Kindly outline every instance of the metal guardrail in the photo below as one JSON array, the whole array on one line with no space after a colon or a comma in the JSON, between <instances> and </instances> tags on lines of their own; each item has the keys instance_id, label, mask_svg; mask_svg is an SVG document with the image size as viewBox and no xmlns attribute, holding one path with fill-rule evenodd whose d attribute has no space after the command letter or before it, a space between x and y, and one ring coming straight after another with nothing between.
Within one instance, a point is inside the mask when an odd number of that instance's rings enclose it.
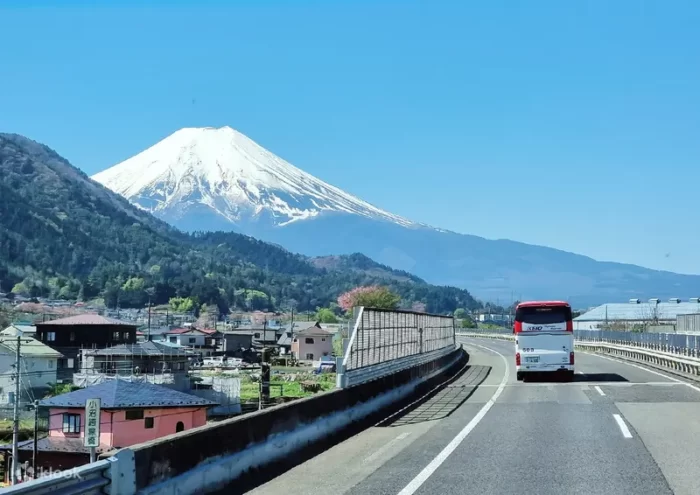
<instances>
[{"instance_id":1,"label":"metal guardrail","mask_svg":"<svg viewBox=\"0 0 700 495\"><path fill-rule=\"evenodd\" d=\"M593 342L577 341L575 345L578 348L582 348L588 352L592 352L608 354L626 359L643 362L656 366L666 368L683 373L695 376L700 376L700 359L689 357L682 357L675 354L658 351L649 350L638 347L626 346L613 344Z\"/></svg>"},{"instance_id":2,"label":"metal guardrail","mask_svg":"<svg viewBox=\"0 0 700 495\"><path fill-rule=\"evenodd\" d=\"M616 344L666 352L696 358L700 357L700 335L686 334L650 333L597 330L574 330L574 340ZM513 336L512 331L507 330L499 331L490 330L486 331L470 330L462 333L481 335L502 335Z\"/></svg>"},{"instance_id":3,"label":"metal guardrail","mask_svg":"<svg viewBox=\"0 0 700 495\"><path fill-rule=\"evenodd\" d=\"M686 356L695 358L700 357L700 335L682 334L654 333L647 333L612 331L580 330L574 331L575 339L580 341L603 342L666 352L678 355Z\"/></svg>"},{"instance_id":4,"label":"metal guardrail","mask_svg":"<svg viewBox=\"0 0 700 495\"><path fill-rule=\"evenodd\" d=\"M407 366L414 366L427 359L432 359L455 348L455 329L453 317L405 311L396 311L360 307L354 309L355 315L354 325L343 358L338 367L338 387L344 387L363 382L399 371Z\"/></svg>"},{"instance_id":5,"label":"metal guardrail","mask_svg":"<svg viewBox=\"0 0 700 495\"><path fill-rule=\"evenodd\" d=\"M113 456L93 463L67 470L53 472L37 479L20 483L0 490L0 495L43 495L47 494L56 495L135 495L136 489L134 454L130 449L122 449Z\"/></svg>"},{"instance_id":6,"label":"metal guardrail","mask_svg":"<svg viewBox=\"0 0 700 495\"><path fill-rule=\"evenodd\" d=\"M695 376L700 376L700 359L696 348L671 346L667 343L679 343L678 339L653 338L646 340L634 337L622 340L614 340L626 336L604 334L627 334L625 332L577 331L581 332L594 332L593 338L585 339L590 336L585 334L577 336L575 331L575 346L580 349L592 352L611 355L652 365ZM458 336L464 336L513 341L514 337L511 333L460 332ZM674 334L660 334L672 337L679 336ZM693 337L685 334L680 337Z\"/></svg>"}]
</instances>

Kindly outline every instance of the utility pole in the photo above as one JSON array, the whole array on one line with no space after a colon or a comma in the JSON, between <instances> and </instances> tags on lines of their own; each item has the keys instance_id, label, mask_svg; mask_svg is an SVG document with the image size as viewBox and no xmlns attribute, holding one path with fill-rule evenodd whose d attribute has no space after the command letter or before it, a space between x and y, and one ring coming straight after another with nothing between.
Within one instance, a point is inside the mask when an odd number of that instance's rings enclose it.
<instances>
[{"instance_id":1,"label":"utility pole","mask_svg":"<svg viewBox=\"0 0 700 495\"><path fill-rule=\"evenodd\" d=\"M18 480L17 472L19 468L18 455L19 420L20 382L20 355L21 337L17 336L17 341L14 378L15 380L15 391L13 417L13 432L12 455L12 464L11 479L12 485L17 484Z\"/></svg>"},{"instance_id":2,"label":"utility pole","mask_svg":"<svg viewBox=\"0 0 700 495\"><path fill-rule=\"evenodd\" d=\"M151 342L151 291L149 290L147 291L148 297L148 321L147 340Z\"/></svg>"},{"instance_id":3,"label":"utility pole","mask_svg":"<svg viewBox=\"0 0 700 495\"><path fill-rule=\"evenodd\" d=\"M33 477L35 480L38 476L37 456L38 450L38 432L39 410L39 401L35 399L34 404L35 411L34 426L33 454L32 469L33 467Z\"/></svg>"}]
</instances>

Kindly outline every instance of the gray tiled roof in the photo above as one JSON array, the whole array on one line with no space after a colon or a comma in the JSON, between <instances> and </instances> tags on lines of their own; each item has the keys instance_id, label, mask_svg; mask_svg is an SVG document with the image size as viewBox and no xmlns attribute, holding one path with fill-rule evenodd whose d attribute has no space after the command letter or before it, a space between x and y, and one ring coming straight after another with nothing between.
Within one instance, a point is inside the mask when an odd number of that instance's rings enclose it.
<instances>
[{"instance_id":1,"label":"gray tiled roof","mask_svg":"<svg viewBox=\"0 0 700 495\"><path fill-rule=\"evenodd\" d=\"M25 357L56 359L63 357L61 353L31 337L20 337L20 354ZM8 350L13 356L16 352L17 348L17 339L10 337L2 337L0 340L0 346L4 350Z\"/></svg>"},{"instance_id":2,"label":"gray tiled roof","mask_svg":"<svg viewBox=\"0 0 700 495\"><path fill-rule=\"evenodd\" d=\"M157 385L144 382L133 382L117 379L103 382L83 389L42 400L39 405L47 407L84 407L88 399L101 399L101 407L107 409L116 409L140 407L171 407L194 406L213 406L218 404L212 401Z\"/></svg>"},{"instance_id":3,"label":"gray tiled roof","mask_svg":"<svg viewBox=\"0 0 700 495\"><path fill-rule=\"evenodd\" d=\"M89 447L85 447L83 438L75 437L56 437L48 436L37 440L37 450L40 452L51 452L82 453L87 454L91 451ZM33 440L29 440L18 443L18 449L24 451L33 450ZM96 453L109 452L113 448L103 444L96 448ZM0 450L4 450L5 446L0 446ZM8 450L11 450L12 446L8 445Z\"/></svg>"},{"instance_id":4,"label":"gray tiled roof","mask_svg":"<svg viewBox=\"0 0 700 495\"><path fill-rule=\"evenodd\" d=\"M283 346L291 346L292 342L292 336L291 332L289 332L285 331L280 337L277 342L278 345Z\"/></svg>"},{"instance_id":5,"label":"gray tiled roof","mask_svg":"<svg viewBox=\"0 0 700 495\"><path fill-rule=\"evenodd\" d=\"M295 329L294 335L305 336L312 336L317 335L319 336L332 335L333 333L319 327L314 326L308 327L302 330Z\"/></svg>"},{"instance_id":6,"label":"gray tiled roof","mask_svg":"<svg viewBox=\"0 0 700 495\"><path fill-rule=\"evenodd\" d=\"M318 326L318 322L314 321L294 321L294 331L297 332L304 330L308 328L314 327ZM285 331L289 331L291 326L291 322L284 325L283 327Z\"/></svg>"},{"instance_id":7,"label":"gray tiled roof","mask_svg":"<svg viewBox=\"0 0 700 495\"><path fill-rule=\"evenodd\" d=\"M682 302L677 303L673 302L662 302L658 303L641 302L636 304L627 302L629 303L610 303L599 306L585 313L574 319L576 321L596 321L615 320L648 320L655 316L657 318L661 320L675 320L678 315L700 313L700 303Z\"/></svg>"},{"instance_id":8,"label":"gray tiled roof","mask_svg":"<svg viewBox=\"0 0 700 495\"><path fill-rule=\"evenodd\" d=\"M163 343L151 341L146 341L133 344L122 344L107 348L91 351L88 354L96 356L160 356L166 355L171 356L185 357L189 355L187 351L181 348L173 347Z\"/></svg>"}]
</instances>

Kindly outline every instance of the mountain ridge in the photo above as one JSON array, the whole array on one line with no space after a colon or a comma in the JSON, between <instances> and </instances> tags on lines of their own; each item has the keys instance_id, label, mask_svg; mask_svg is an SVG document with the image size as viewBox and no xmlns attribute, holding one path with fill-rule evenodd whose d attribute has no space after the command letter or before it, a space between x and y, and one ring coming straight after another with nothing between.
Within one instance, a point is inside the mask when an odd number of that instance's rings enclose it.
<instances>
[{"instance_id":1,"label":"mountain ridge","mask_svg":"<svg viewBox=\"0 0 700 495\"><path fill-rule=\"evenodd\" d=\"M197 163L199 167L209 169L225 165L224 161L211 161L211 156L227 156L227 163L244 163L243 167L274 169L277 165L288 167L298 184L298 195L279 194L276 179L254 181L250 195L238 194L235 215L220 215L211 204L231 205L227 194L216 197L216 188L193 186L185 202L172 195L167 208L149 208L156 216L185 231L217 230L243 233L312 257L361 253L380 264L415 275L430 283L466 288L483 300L544 299L567 298L582 306L639 297L677 297L688 294L700 294L700 276L649 269L626 263L601 262L589 257L555 248L534 245L506 239L495 240L438 229L411 221L383 210L365 208L369 204L333 186L311 189L312 195L305 197L305 182L325 184L229 128L223 132L252 145L254 150L243 153L226 138L217 137L218 130L205 133L208 137L198 144L171 148L167 137L148 150L159 150L144 159L143 153L93 176L115 192L126 191L125 197L147 209L162 198L145 190L137 172L155 163L159 171L156 175L163 176L166 170L181 168L183 152L187 163ZM121 169L131 185L109 180ZM324 195L323 209L316 203L314 194ZM347 197L352 197L352 209L344 203ZM227 176L236 178L234 167ZM458 203L466 215L469 209ZM267 166L259 160L271 160Z\"/></svg>"},{"instance_id":2,"label":"mountain ridge","mask_svg":"<svg viewBox=\"0 0 700 495\"><path fill-rule=\"evenodd\" d=\"M311 310L332 304L341 293L358 285L383 284L398 292L407 308L414 301L421 301L437 312L451 312L458 307L477 308L481 305L464 289L433 286L420 279L401 280L402 274L378 268L372 260L364 261L370 269L364 269L358 261L346 260L349 269L339 271L319 269L307 257L245 235L230 232L184 233L132 205L127 200L92 180L49 147L16 134L0 134L0 292L12 291L30 296L88 300L102 298L109 307L144 307L148 300L146 289L153 288L153 303L162 304L174 297L195 297L201 302L217 306L222 313L231 308L250 310L295 307L299 310Z\"/></svg>"}]
</instances>

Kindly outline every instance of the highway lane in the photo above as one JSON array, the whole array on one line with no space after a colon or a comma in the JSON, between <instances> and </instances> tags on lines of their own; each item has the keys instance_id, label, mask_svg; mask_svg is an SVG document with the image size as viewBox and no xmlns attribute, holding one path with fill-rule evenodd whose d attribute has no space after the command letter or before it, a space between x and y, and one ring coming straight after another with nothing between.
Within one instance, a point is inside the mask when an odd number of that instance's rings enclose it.
<instances>
[{"instance_id":1,"label":"highway lane","mask_svg":"<svg viewBox=\"0 0 700 495\"><path fill-rule=\"evenodd\" d=\"M521 383L515 379L512 342L461 338L471 355L468 372L421 406L353 437L251 492L260 495L285 492L292 486L297 493L317 493L320 488L336 493L357 494L513 493L564 494L700 494L696 459L700 458L700 416L700 391L666 376L603 357L578 352L574 383L539 382Z\"/></svg>"}]
</instances>

